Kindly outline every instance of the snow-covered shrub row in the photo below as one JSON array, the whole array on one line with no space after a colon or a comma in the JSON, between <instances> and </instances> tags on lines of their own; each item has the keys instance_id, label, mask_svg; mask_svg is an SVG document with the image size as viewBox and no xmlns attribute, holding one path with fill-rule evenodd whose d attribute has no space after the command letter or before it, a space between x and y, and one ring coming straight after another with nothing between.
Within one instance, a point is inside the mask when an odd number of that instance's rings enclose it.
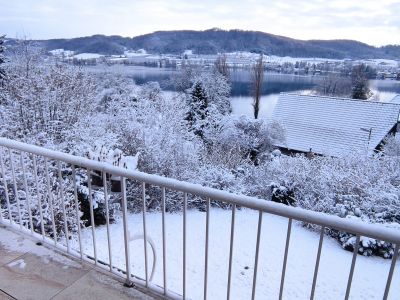
<instances>
[{"instance_id":1,"label":"snow-covered shrub row","mask_svg":"<svg viewBox=\"0 0 400 300\"><path fill-rule=\"evenodd\" d=\"M351 215L377 222L391 215L396 215L400 204L399 199L400 158L378 155L372 158L358 153L354 153L338 158L320 156L310 160L303 156L290 157L284 156L266 163L260 167L259 173L263 172L274 181L294 191L297 205L310 210L336 214L342 217Z\"/></svg>"},{"instance_id":2,"label":"snow-covered shrub row","mask_svg":"<svg viewBox=\"0 0 400 300\"><path fill-rule=\"evenodd\" d=\"M358 153L354 153L339 158L329 157L316 157L310 160L303 155L293 156L281 156L266 162L259 166L248 169L246 181L246 185L249 189L246 193L256 196L269 199L273 192L262 184L274 182L274 188L279 187L279 190L287 190L294 194L295 205L306 209L335 215L345 218L354 218L365 222L385 224L385 226L397 226L400 222L400 157L386 156L381 154L371 157ZM393 245L370 239L368 243L364 240L360 252L366 255L381 255L385 257L391 257L393 250ZM330 230L330 234L338 239L346 249L351 249L352 236L347 234Z\"/></svg>"}]
</instances>

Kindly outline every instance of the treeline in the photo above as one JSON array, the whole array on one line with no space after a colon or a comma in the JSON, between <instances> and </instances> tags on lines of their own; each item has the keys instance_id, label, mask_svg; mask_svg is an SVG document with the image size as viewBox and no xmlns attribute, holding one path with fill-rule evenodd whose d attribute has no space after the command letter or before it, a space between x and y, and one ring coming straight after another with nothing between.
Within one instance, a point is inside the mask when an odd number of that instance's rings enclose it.
<instances>
[{"instance_id":1,"label":"treeline","mask_svg":"<svg viewBox=\"0 0 400 300\"><path fill-rule=\"evenodd\" d=\"M256 31L230 30L211 29L203 31L182 30L178 31L160 31L131 38L127 38L119 36L110 36L98 35L69 39L56 39L37 41L49 50L62 48L80 53L91 52L108 55L115 54L122 54L125 49L143 49L152 53L161 53L180 54L187 49L191 49L197 54L213 54L226 52L245 51L270 55L300 57L315 57L340 59L349 58L357 59L376 58L398 59L400 55L400 45L390 45L377 48L357 41L349 40L315 40L303 41Z\"/></svg>"}]
</instances>

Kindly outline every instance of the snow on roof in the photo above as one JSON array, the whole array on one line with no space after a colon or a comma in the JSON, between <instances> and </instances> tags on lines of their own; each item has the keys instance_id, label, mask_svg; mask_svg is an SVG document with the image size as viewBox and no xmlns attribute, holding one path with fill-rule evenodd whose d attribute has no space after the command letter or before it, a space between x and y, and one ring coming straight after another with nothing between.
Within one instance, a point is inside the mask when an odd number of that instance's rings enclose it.
<instances>
[{"instance_id":1,"label":"snow on roof","mask_svg":"<svg viewBox=\"0 0 400 300\"><path fill-rule=\"evenodd\" d=\"M390 102L392 103L399 104L400 104L400 95L396 95Z\"/></svg>"},{"instance_id":2,"label":"snow on roof","mask_svg":"<svg viewBox=\"0 0 400 300\"><path fill-rule=\"evenodd\" d=\"M364 151L368 148L369 152L376 148L397 122L400 109L400 104L368 101L329 97L281 93L273 113L272 118L282 123L286 130L286 143L279 146L298 151L307 152L311 149L315 153L335 156L339 156L351 151Z\"/></svg>"}]
</instances>

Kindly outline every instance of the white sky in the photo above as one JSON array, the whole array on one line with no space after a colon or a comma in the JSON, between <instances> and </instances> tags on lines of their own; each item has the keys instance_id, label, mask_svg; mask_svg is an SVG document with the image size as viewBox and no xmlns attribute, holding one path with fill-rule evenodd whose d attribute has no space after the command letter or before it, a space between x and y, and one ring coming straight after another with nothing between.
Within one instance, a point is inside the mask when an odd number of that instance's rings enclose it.
<instances>
[{"instance_id":1,"label":"white sky","mask_svg":"<svg viewBox=\"0 0 400 300\"><path fill-rule=\"evenodd\" d=\"M373 45L400 44L400 0L276 0L223 0L217 1L207 0L68 0L0 0L0 33L12 37L25 35L33 39L66 38L99 34L129 36L134 36L160 30L172 30L187 29L202 30L211 28L255 30L301 39L354 39Z\"/></svg>"}]
</instances>

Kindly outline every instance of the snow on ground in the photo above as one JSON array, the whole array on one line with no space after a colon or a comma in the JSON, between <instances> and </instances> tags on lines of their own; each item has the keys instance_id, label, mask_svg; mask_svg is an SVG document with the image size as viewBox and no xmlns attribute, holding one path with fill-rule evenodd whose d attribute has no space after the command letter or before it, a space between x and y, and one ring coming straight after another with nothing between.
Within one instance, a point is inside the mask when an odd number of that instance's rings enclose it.
<instances>
[{"instance_id":1,"label":"snow on ground","mask_svg":"<svg viewBox=\"0 0 400 300\"><path fill-rule=\"evenodd\" d=\"M53 55L57 56L61 56L63 55L67 57L72 56L74 53L74 51L67 50L61 49L55 49L48 52L52 54Z\"/></svg>"},{"instance_id":2,"label":"snow on ground","mask_svg":"<svg viewBox=\"0 0 400 300\"><path fill-rule=\"evenodd\" d=\"M17 266L21 269L24 269L26 265L25 261L23 260L25 259L21 259L14 261L8 264L9 267L13 267Z\"/></svg>"},{"instance_id":3,"label":"snow on ground","mask_svg":"<svg viewBox=\"0 0 400 300\"><path fill-rule=\"evenodd\" d=\"M395 60L385 59L366 59L368 60L363 60L367 63L371 62L374 65L387 65L393 67L397 67L399 63L399 62Z\"/></svg>"},{"instance_id":4,"label":"snow on ground","mask_svg":"<svg viewBox=\"0 0 400 300\"><path fill-rule=\"evenodd\" d=\"M79 59L95 59L105 56L100 54L94 53L82 53L80 54L74 55L74 58Z\"/></svg>"},{"instance_id":5,"label":"snow on ground","mask_svg":"<svg viewBox=\"0 0 400 300\"><path fill-rule=\"evenodd\" d=\"M49 263L50 259L66 265L76 267L80 267L79 264L57 253L53 250L42 246L38 246L32 239L26 238L20 233L15 233L9 229L4 229L0 227L0 244L4 249L21 253L30 253L41 257L43 263ZM26 265L25 260L21 259L11 263L14 265L9 265L10 267L18 265L20 268L24 268ZM19 228L19 226L15 225L17 231Z\"/></svg>"},{"instance_id":6,"label":"snow on ground","mask_svg":"<svg viewBox=\"0 0 400 300\"><path fill-rule=\"evenodd\" d=\"M287 226L287 219L267 214L263 214L263 221L256 295L257 299L273 299L278 298ZM294 223L292 232L285 285L284 299L309 299L319 237L318 233L310 231ZM235 240L232 277L232 299L249 299L251 296L258 213L244 209L236 213ZM231 211L212 209L210 223L208 298L213 299L222 299L226 297L229 249ZM344 299L352 253L343 250L335 240L325 237L323 247L315 299ZM187 220L187 284L188 298L199 299L203 297L205 230L205 212L188 211ZM382 299L390 263L382 258L358 256L350 299ZM166 214L167 258L167 288L182 294L182 214ZM161 286L163 282L162 271L162 240L161 213L148 213L147 218L147 232L156 245L157 265L153 282ZM124 245L121 218L110 226L113 264L124 269ZM132 273L144 278L143 240L131 241L131 255ZM105 225L96 229L97 254L99 259L108 262L107 232ZM130 214L128 220L130 235L143 234L142 214ZM396 268L389 299L400 299L400 269ZM83 229L84 252L93 256L91 228ZM148 247L150 271L152 260L150 247ZM78 247L75 240L74 248Z\"/></svg>"},{"instance_id":7,"label":"snow on ground","mask_svg":"<svg viewBox=\"0 0 400 300\"><path fill-rule=\"evenodd\" d=\"M293 63L300 62L316 63L331 62L340 62L343 60L337 59L322 58L314 57L316 58L294 57L286 56L284 57L272 55L271 56L267 56L266 60L269 62L282 63L289 62L295 64Z\"/></svg>"}]
</instances>

